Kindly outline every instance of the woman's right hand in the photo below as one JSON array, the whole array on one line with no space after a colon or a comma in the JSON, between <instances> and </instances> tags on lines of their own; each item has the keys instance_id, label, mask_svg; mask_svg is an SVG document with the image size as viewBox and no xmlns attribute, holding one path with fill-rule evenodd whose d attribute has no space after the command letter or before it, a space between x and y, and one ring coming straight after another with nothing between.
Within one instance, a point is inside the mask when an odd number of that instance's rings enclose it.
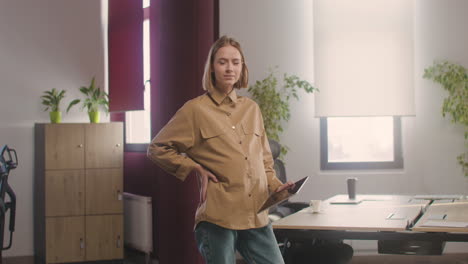
<instances>
[{"instance_id":1,"label":"woman's right hand","mask_svg":"<svg viewBox=\"0 0 468 264\"><path fill-rule=\"evenodd\" d=\"M209 180L214 181L212 182L218 183L218 180L216 176L209 171L202 167L201 165L197 164L197 165L194 170L196 172L200 188L200 201L201 203L205 202L207 194L207 188Z\"/></svg>"}]
</instances>

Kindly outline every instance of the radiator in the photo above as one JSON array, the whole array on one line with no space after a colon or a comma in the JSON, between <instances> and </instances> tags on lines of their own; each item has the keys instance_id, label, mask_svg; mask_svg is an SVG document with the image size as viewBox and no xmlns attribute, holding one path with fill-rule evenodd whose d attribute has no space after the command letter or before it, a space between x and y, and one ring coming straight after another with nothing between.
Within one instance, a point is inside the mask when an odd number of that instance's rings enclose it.
<instances>
[{"instance_id":1,"label":"radiator","mask_svg":"<svg viewBox=\"0 0 468 264\"><path fill-rule=\"evenodd\" d=\"M151 253L153 248L152 231L152 201L150 197L141 196L129 193L123 193L124 197L124 241L126 246L140 251L149 254Z\"/></svg>"}]
</instances>

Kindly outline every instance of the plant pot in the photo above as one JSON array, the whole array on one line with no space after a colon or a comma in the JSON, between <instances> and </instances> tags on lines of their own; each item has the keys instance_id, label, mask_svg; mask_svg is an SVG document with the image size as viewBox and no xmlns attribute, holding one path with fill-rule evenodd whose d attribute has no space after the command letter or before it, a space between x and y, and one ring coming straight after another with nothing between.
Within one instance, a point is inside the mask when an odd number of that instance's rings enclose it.
<instances>
[{"instance_id":1,"label":"plant pot","mask_svg":"<svg viewBox=\"0 0 468 264\"><path fill-rule=\"evenodd\" d=\"M99 123L100 119L100 112L96 111L97 112L88 112L89 118L91 123Z\"/></svg>"},{"instance_id":2,"label":"plant pot","mask_svg":"<svg viewBox=\"0 0 468 264\"><path fill-rule=\"evenodd\" d=\"M51 111L50 113L49 111L50 121L52 123L61 123L61 120L62 116L60 111Z\"/></svg>"}]
</instances>

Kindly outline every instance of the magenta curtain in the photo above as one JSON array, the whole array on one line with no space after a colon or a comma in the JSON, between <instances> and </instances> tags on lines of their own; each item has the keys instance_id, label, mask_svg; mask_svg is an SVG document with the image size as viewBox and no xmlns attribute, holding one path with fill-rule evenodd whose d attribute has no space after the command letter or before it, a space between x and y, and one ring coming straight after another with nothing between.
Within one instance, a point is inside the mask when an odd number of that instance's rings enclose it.
<instances>
[{"instance_id":1,"label":"magenta curtain","mask_svg":"<svg viewBox=\"0 0 468 264\"><path fill-rule=\"evenodd\" d=\"M109 100L111 112L121 111L140 110L144 110L143 59L143 15L142 0L108 0L108 41L109 75Z\"/></svg>"},{"instance_id":2,"label":"magenta curtain","mask_svg":"<svg viewBox=\"0 0 468 264\"><path fill-rule=\"evenodd\" d=\"M152 137L156 134L185 102L203 93L201 83L204 65L210 46L218 36L219 0L151 0L150 14L151 46L151 107ZM194 216L199 198L197 183L193 174L185 182L181 182L174 177L165 173L146 158L146 153L126 152L124 160L124 191L153 197L153 230L154 252L160 264L203 264L202 259L197 250L193 232ZM143 108L142 55L142 44L137 44L141 39L141 27L136 25L136 17L143 16L142 12L126 22L134 25L134 32L128 32L131 36L117 31L111 54L111 27L109 24L109 67L113 74L109 81L111 98L111 111L133 110L137 107ZM109 0L109 11L116 9L117 14L125 13L134 8L139 13L131 2L137 2L140 7L141 0ZM112 121L124 121L123 113L115 113L110 116ZM110 7L120 1L121 5L117 7ZM121 60L114 60L113 56L121 57ZM113 25L115 32L120 27ZM126 32L127 28L121 30Z\"/></svg>"},{"instance_id":3,"label":"magenta curtain","mask_svg":"<svg viewBox=\"0 0 468 264\"><path fill-rule=\"evenodd\" d=\"M218 0L151 0L150 18L151 38L151 71L152 93L151 103L152 107L152 136L156 134L185 102L203 93L201 82L205 62L210 46L218 36L217 30L218 24ZM202 259L197 250L193 232L194 224L194 217L199 198L197 183L195 176L191 174L185 182L181 182L174 177L165 173L158 168L153 167L152 184L155 209L155 241L157 248L160 264L172 264L203 263Z\"/></svg>"}]
</instances>

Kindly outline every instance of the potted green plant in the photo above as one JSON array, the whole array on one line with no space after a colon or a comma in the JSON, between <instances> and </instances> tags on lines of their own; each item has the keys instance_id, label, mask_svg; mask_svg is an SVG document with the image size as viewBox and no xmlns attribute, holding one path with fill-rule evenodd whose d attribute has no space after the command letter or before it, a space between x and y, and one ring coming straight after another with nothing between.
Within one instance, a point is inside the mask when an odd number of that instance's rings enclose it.
<instances>
[{"instance_id":1,"label":"potted green plant","mask_svg":"<svg viewBox=\"0 0 468 264\"><path fill-rule=\"evenodd\" d=\"M307 81L303 80L297 76L284 73L282 83L280 84L276 76L277 72L277 66L275 69L270 69L267 77L260 81L256 81L255 84L250 86L248 90L251 94L254 101L256 101L260 108L263 116L266 133L268 138L271 140L279 141L280 134L283 132L283 124L290 119L290 100L292 97L299 101L298 92L301 89L308 93L312 93L319 90ZM281 155L285 156L288 150L288 147L282 144L281 147Z\"/></svg>"},{"instance_id":2,"label":"potted green plant","mask_svg":"<svg viewBox=\"0 0 468 264\"><path fill-rule=\"evenodd\" d=\"M44 91L44 95L41 96L42 100L42 103L45 107L44 111L50 110L49 114L51 123L61 123L61 119L62 117L60 109L60 104L61 100L65 97L65 90L58 91L57 89L53 88L52 90Z\"/></svg>"},{"instance_id":3,"label":"potted green plant","mask_svg":"<svg viewBox=\"0 0 468 264\"><path fill-rule=\"evenodd\" d=\"M100 89L100 87L96 87L95 82L95 78L93 77L89 86L88 87L84 86L80 87L80 92L84 94L86 97L83 101L82 109L87 108L88 115L91 123L99 123L100 119L100 114L99 109L102 108L106 113L109 113L109 105L108 94ZM81 102L81 99L74 99L70 104L67 109L67 113L72 106Z\"/></svg>"},{"instance_id":4,"label":"potted green plant","mask_svg":"<svg viewBox=\"0 0 468 264\"><path fill-rule=\"evenodd\" d=\"M468 178L468 76L466 68L460 65L446 61L434 62L433 65L425 69L423 77L424 78L431 80L441 85L443 89L448 92L448 97L444 98L442 109L442 114L445 118L446 113L452 117L451 122L464 126L465 133L464 131L465 152L456 157L465 175Z\"/></svg>"}]
</instances>

